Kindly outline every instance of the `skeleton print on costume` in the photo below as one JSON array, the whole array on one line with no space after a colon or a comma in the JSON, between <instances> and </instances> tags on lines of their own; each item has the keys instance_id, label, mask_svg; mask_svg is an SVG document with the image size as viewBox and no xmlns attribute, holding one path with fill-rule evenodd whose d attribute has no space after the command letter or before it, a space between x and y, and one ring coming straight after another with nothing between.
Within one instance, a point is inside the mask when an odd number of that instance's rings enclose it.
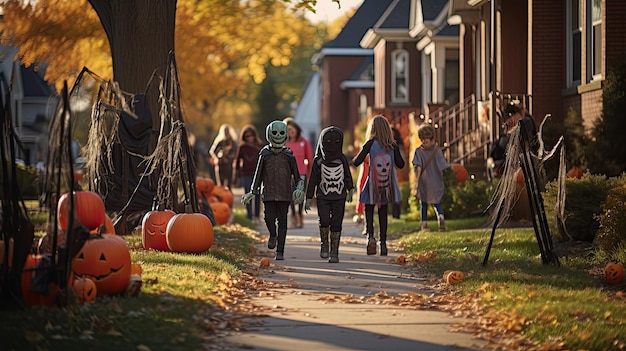
<instances>
[{"instance_id":1,"label":"skeleton print on costume","mask_svg":"<svg viewBox=\"0 0 626 351\"><path fill-rule=\"evenodd\" d=\"M333 192L338 194L342 194L344 187L344 169L343 164L340 163L335 166L330 166L325 164L321 164L321 178L319 186L323 194L327 195Z\"/></svg>"},{"instance_id":2,"label":"skeleton print on costume","mask_svg":"<svg viewBox=\"0 0 626 351\"><path fill-rule=\"evenodd\" d=\"M391 156L387 153L380 153L374 156L373 161L370 165L372 168L374 179L373 178L374 189L379 189L373 193L374 197L375 203L391 203L393 198L391 193L392 189L391 184L392 167L394 167Z\"/></svg>"}]
</instances>

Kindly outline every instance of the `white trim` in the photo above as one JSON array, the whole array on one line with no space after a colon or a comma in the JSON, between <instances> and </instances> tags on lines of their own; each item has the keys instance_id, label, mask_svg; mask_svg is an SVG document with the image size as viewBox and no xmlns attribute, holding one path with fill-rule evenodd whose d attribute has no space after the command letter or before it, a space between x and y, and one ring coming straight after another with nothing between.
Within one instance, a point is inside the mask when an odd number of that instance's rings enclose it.
<instances>
[{"instance_id":1,"label":"white trim","mask_svg":"<svg viewBox=\"0 0 626 351\"><path fill-rule=\"evenodd\" d=\"M374 88L376 82L372 81L366 81L348 80L341 82L340 87L343 91L344 90L352 88Z\"/></svg>"},{"instance_id":2,"label":"white trim","mask_svg":"<svg viewBox=\"0 0 626 351\"><path fill-rule=\"evenodd\" d=\"M374 54L373 49L357 48L323 48L319 53L320 55L319 60L325 56L369 56Z\"/></svg>"}]
</instances>

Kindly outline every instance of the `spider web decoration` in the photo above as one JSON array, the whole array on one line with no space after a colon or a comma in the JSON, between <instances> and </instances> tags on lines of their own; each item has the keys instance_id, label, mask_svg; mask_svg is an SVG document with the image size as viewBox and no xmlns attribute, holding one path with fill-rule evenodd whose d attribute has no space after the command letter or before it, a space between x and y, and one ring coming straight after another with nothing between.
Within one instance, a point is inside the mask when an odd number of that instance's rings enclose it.
<instances>
[{"instance_id":1,"label":"spider web decoration","mask_svg":"<svg viewBox=\"0 0 626 351\"><path fill-rule=\"evenodd\" d=\"M545 178L544 163L554 155L560 147L561 153L559 168L559 193L564 194L565 158L564 154L563 137L561 137L552 150L546 153L542 137L543 125L551 115L547 115L542 122L538 135L539 145L538 155L534 155L530 149L530 141L523 122L518 121L518 128L514 128L507 145L504 172L498 184L491 203L489 207L493 209L489 222L492 229L483 262L484 267L487 263L496 229L509 219L511 211L519 198L516 191L517 171L520 166L524 176L524 182L526 187L533 227L543 263L559 265L558 257L553 250L553 243L547 221L541 192L546 182ZM564 195L562 195L557 202L557 206L564 206ZM557 224L562 219L557 212Z\"/></svg>"}]
</instances>

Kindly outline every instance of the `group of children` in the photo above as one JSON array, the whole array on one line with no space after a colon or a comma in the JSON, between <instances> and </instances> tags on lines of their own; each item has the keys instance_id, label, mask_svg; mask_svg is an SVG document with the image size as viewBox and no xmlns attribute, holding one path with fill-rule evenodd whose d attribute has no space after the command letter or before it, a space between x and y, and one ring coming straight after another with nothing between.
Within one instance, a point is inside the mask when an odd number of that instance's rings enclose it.
<instances>
[{"instance_id":1,"label":"group of children","mask_svg":"<svg viewBox=\"0 0 626 351\"><path fill-rule=\"evenodd\" d=\"M252 184L251 190L242 196L242 203L247 204L256 197L261 196L265 207L265 222L269 232L268 249L276 249L276 260L283 260L287 228L287 217L290 204L305 202L305 211L310 210L311 199L316 198L320 238L320 256L332 263L340 262L338 253L346 202L352 202L354 187L349 162L342 151L343 143L343 131L335 126L324 128L320 134L307 187L300 176L293 153L285 146L288 137L286 124L282 121L273 121L266 128L267 145L261 149ZM378 208L380 256L387 256L387 235L388 206L400 202L401 197L396 174L396 168L402 168L406 165L398 145L393 136L390 124L384 116L378 115L369 121L366 134L366 142L351 162L356 167L369 158L369 170L358 199L365 207L366 232L368 239L366 253L371 256L377 254L377 243L374 233L374 208ZM443 210L441 204L443 193L443 170L448 167L442 152L434 143L435 130L431 125L425 124L419 128L418 135L423 144L415 152L412 163L415 168L417 185L413 192L420 199L422 228L426 228L427 206L432 203L436 211L440 230L445 228Z\"/></svg>"}]
</instances>

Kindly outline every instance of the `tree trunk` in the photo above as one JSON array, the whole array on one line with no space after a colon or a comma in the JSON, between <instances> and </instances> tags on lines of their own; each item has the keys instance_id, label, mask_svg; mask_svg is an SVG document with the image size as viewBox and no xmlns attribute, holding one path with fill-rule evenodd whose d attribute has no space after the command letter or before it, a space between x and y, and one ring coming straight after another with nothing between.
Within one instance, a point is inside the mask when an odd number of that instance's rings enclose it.
<instances>
[{"instance_id":1,"label":"tree trunk","mask_svg":"<svg viewBox=\"0 0 626 351\"><path fill-rule=\"evenodd\" d=\"M133 94L146 92L153 116L153 129L158 129L160 125L158 118L158 79L154 80L148 88L149 81L155 71L160 78L165 74L168 55L170 51L174 52L174 37L177 0L88 0L98 15L107 35L111 49L114 80L119 83L120 89Z\"/></svg>"}]
</instances>

